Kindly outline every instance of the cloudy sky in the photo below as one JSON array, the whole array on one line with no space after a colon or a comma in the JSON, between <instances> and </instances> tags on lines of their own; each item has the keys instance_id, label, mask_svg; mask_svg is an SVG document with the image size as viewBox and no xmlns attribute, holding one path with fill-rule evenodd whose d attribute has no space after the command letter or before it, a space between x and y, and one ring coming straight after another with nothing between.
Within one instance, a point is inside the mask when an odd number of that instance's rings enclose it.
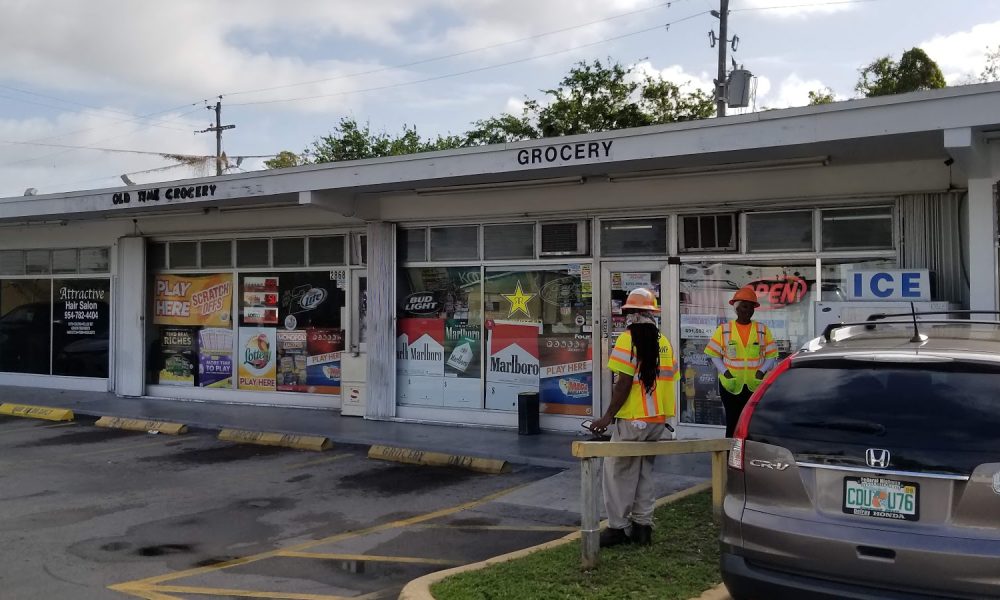
<instances>
[{"instance_id":1,"label":"cloudy sky","mask_svg":"<svg viewBox=\"0 0 1000 600\"><path fill-rule=\"evenodd\" d=\"M204 175L206 167L180 167L157 153L214 155L214 134L195 134L215 117L205 106L223 94L223 121L238 126L224 134L224 148L229 156L271 155L282 149L300 151L345 115L370 122L373 128L399 131L404 124L415 125L423 135L461 133L476 119L517 108L520 100L556 83L575 61L610 57L685 84L710 87L717 61L707 35L719 22L708 13L719 0L341 0L273 2L262 0L173 0L164 3L117 0L0 0L0 197L17 196L34 187L39 193L121 186L123 173L139 184ZM808 90L830 87L839 98L851 98L859 67L877 57L921 45L940 64L951 84L965 81L982 70L986 46L1000 46L1000 0L731 0L730 31L741 38L736 59L757 76L755 106L776 108L806 104ZM246 158L239 169L260 169L261 159Z\"/></svg>"}]
</instances>

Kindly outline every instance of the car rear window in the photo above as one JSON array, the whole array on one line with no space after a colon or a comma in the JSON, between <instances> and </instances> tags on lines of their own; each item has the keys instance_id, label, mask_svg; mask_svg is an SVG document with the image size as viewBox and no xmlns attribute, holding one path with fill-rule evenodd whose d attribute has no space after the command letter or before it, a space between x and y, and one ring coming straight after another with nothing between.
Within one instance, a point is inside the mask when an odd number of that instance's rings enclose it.
<instances>
[{"instance_id":1,"label":"car rear window","mask_svg":"<svg viewBox=\"0 0 1000 600\"><path fill-rule=\"evenodd\" d=\"M787 447L800 461L865 466L865 448L888 449L892 454L890 469L969 474L979 464L1000 461L1000 369L964 363L875 364L869 361L838 360L794 366L778 378L763 396L751 419L748 439Z\"/></svg>"}]
</instances>

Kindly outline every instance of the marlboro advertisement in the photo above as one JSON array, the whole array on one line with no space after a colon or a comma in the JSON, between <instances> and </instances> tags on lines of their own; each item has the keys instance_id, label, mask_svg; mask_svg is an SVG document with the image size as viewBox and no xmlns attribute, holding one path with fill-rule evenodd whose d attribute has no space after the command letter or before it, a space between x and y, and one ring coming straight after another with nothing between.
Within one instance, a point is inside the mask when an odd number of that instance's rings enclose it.
<instances>
[{"instance_id":1,"label":"marlboro advertisement","mask_svg":"<svg viewBox=\"0 0 1000 600\"><path fill-rule=\"evenodd\" d=\"M511 322L496 321L488 324L489 332L489 357L487 363L487 371L488 393L486 403L487 408L510 410L516 409L518 394L522 392L538 392L540 375L538 339L541 332L541 325Z\"/></svg>"},{"instance_id":2,"label":"marlboro advertisement","mask_svg":"<svg viewBox=\"0 0 1000 600\"><path fill-rule=\"evenodd\" d=\"M398 320L397 349L397 370L398 374L443 377L445 364L445 319L404 318ZM457 359L456 364L461 365L462 361Z\"/></svg>"},{"instance_id":3,"label":"marlboro advertisement","mask_svg":"<svg viewBox=\"0 0 1000 600\"><path fill-rule=\"evenodd\" d=\"M482 331L478 323L471 323L465 320L449 319L445 321L445 374L462 378L481 378L481 367L480 352L482 344Z\"/></svg>"},{"instance_id":4,"label":"marlboro advertisement","mask_svg":"<svg viewBox=\"0 0 1000 600\"><path fill-rule=\"evenodd\" d=\"M195 378L194 364L197 356L195 342L194 329L182 327L162 327L161 332L160 346L163 363L159 376L159 383L163 385L184 386L190 387L194 386Z\"/></svg>"},{"instance_id":5,"label":"marlboro advertisement","mask_svg":"<svg viewBox=\"0 0 1000 600\"><path fill-rule=\"evenodd\" d=\"M233 333L231 329L215 328L205 328L198 332L198 383L199 387L232 388L233 366L232 354L233 346Z\"/></svg>"},{"instance_id":6,"label":"marlboro advertisement","mask_svg":"<svg viewBox=\"0 0 1000 600\"><path fill-rule=\"evenodd\" d=\"M540 344L540 393L541 411L547 413L580 416L590 416L592 412L593 372L592 348L589 337L576 335L549 335Z\"/></svg>"},{"instance_id":7,"label":"marlboro advertisement","mask_svg":"<svg viewBox=\"0 0 1000 600\"><path fill-rule=\"evenodd\" d=\"M154 282L154 324L165 325L223 327L231 327L231 318L233 285L232 276L227 274L196 276L156 275Z\"/></svg>"},{"instance_id":8,"label":"marlboro advertisement","mask_svg":"<svg viewBox=\"0 0 1000 600\"><path fill-rule=\"evenodd\" d=\"M242 390L267 391L276 391L276 329L272 328L240 327L239 333L238 356L238 388Z\"/></svg>"}]
</instances>

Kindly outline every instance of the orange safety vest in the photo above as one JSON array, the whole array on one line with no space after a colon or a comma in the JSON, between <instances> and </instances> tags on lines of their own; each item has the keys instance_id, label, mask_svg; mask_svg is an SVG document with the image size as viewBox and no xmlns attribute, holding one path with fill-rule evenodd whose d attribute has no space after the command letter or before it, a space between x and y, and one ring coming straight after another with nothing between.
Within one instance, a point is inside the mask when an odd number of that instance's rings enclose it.
<instances>
[{"instance_id":1,"label":"orange safety vest","mask_svg":"<svg viewBox=\"0 0 1000 600\"><path fill-rule=\"evenodd\" d=\"M675 414L675 382L677 375L677 364L670 344L666 337L661 334L659 338L659 364L656 385L651 393L646 393L639 374L637 361L633 351L631 333L625 330L618 338L609 358L608 368L624 376L632 377L633 381L629 395L624 405L614 417L621 419L647 419L660 416L668 418Z\"/></svg>"},{"instance_id":2,"label":"orange safety vest","mask_svg":"<svg viewBox=\"0 0 1000 600\"><path fill-rule=\"evenodd\" d=\"M777 346L769 329L763 324L755 322L751 324L750 333L746 345L735 331L735 322L731 321L725 323L717 328L705 349L705 354L712 357L721 358L733 377L728 379L719 373L720 383L725 390L733 394L740 394L744 387L752 391L756 390L762 381L755 376L767 359L778 358Z\"/></svg>"}]
</instances>

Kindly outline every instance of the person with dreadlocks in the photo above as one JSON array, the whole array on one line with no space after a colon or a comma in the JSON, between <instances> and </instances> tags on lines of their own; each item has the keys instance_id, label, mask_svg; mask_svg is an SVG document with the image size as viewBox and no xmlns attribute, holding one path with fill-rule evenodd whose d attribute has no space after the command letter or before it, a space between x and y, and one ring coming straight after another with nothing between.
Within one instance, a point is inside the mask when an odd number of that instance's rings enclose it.
<instances>
[{"instance_id":1,"label":"person with dreadlocks","mask_svg":"<svg viewBox=\"0 0 1000 600\"><path fill-rule=\"evenodd\" d=\"M613 388L611 402L603 416L592 423L591 429L599 434L611 428L611 441L658 441L664 433L668 418L674 416L677 364L670 343L660 332L655 321L656 314L660 312L655 295L649 289L637 288L630 293L622 311L627 315L628 329L618 337L607 367L618 376ZM653 476L654 456L640 457L609 457L604 459L603 490L609 525L600 535L600 546L605 547L628 543L647 545L652 544L652 521L655 498L655 488Z\"/></svg>"}]
</instances>

